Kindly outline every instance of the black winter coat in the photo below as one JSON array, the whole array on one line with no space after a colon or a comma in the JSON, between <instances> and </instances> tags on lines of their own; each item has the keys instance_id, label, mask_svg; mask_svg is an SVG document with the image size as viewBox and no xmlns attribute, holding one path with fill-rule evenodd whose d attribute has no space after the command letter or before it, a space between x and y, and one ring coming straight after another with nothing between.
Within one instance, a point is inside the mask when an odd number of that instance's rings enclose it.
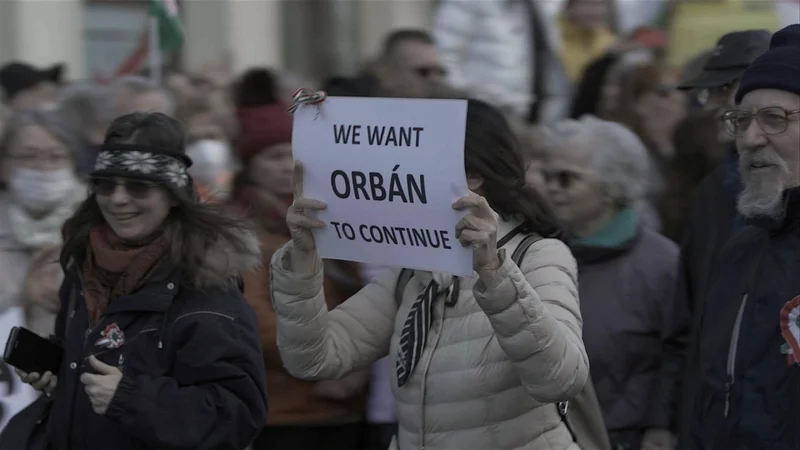
<instances>
[{"instance_id":1,"label":"black winter coat","mask_svg":"<svg viewBox=\"0 0 800 450\"><path fill-rule=\"evenodd\" d=\"M96 326L90 327L79 272L68 274L60 292L62 304L56 327L56 337L65 348L65 359L59 375L47 431L54 450L224 450L242 450L251 442L267 420L267 403L263 359L256 319L235 281L239 272L253 267L256 258L228 255L228 267L207 280L198 280L204 288L195 288L184 280L181 270L163 264L155 269L147 284L134 293L112 302ZM79 375L94 371L88 361L90 354L107 364L119 367L124 373L106 414L102 416L93 411ZM223 264L226 256L209 252Z\"/></svg>"},{"instance_id":2,"label":"black winter coat","mask_svg":"<svg viewBox=\"0 0 800 450\"><path fill-rule=\"evenodd\" d=\"M656 380L649 410L645 423L649 428L661 428L676 431L679 437L679 449L691 449L689 434L691 404L696 393L700 369L699 352L697 344L702 306L721 259L720 252L730 237L743 228L744 220L736 211L736 198L742 187L738 171L738 158L735 148L730 148L725 162L707 176L695 191L695 198L681 244L681 257L673 315L674 328L663 344L662 363Z\"/></svg>"},{"instance_id":3,"label":"black winter coat","mask_svg":"<svg viewBox=\"0 0 800 450\"><path fill-rule=\"evenodd\" d=\"M690 429L693 450L800 450L800 355L792 353L791 348L797 348L797 319L784 317L784 313L800 307L800 187L785 192L784 216L779 220L760 220L738 234L727 243L721 254L719 271L702 307L698 340L700 371L699 385L692 403ZM792 338L782 334L782 319L794 330Z\"/></svg>"}]
</instances>

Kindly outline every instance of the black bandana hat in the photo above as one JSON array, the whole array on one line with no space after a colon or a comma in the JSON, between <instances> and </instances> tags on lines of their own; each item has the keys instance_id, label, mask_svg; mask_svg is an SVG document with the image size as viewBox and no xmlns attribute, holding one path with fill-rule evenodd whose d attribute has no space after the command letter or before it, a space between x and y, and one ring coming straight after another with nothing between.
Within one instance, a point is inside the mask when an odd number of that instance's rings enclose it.
<instances>
[{"instance_id":1,"label":"black bandana hat","mask_svg":"<svg viewBox=\"0 0 800 450\"><path fill-rule=\"evenodd\" d=\"M155 182L168 188L179 195L190 195L194 190L194 182L187 170L192 164L192 160L186 154L138 145L123 144L103 145L97 156L91 177L115 177L140 179Z\"/></svg>"}]
</instances>

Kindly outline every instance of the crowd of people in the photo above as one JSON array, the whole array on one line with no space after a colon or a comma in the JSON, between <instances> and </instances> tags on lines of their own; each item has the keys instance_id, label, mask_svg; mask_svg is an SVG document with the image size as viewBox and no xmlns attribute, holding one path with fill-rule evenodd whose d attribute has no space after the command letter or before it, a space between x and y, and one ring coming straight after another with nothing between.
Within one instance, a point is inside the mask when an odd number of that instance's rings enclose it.
<instances>
[{"instance_id":1,"label":"crowd of people","mask_svg":"<svg viewBox=\"0 0 800 450\"><path fill-rule=\"evenodd\" d=\"M43 395L11 421L0 436L2 450L58 449L453 450L800 450L800 288L797 281L800 207L800 24L777 31L743 30L721 36L717 46L679 68L665 62L666 39L658 30L641 28L624 37L613 34L596 2L568 1L558 29L565 44L556 52L526 10L488 11L500 2L445 2L433 34L412 28L389 33L379 55L356 76L334 76L317 83L264 67L210 77L166 71L162 84L138 74L103 83L62 81L60 68L40 69L18 61L0 69L0 263L0 312L22 307L27 328L65 348L64 363L58 373L17 373ZM464 161L471 194L452 205L467 212L453 233L473 253L473 278L320 259L310 230L326 225L309 213L326 205L303 195L303 168L292 156L292 93L301 86L325 90L329 96L468 99ZM533 28L527 33L508 35L512 27Z\"/></svg>"}]
</instances>

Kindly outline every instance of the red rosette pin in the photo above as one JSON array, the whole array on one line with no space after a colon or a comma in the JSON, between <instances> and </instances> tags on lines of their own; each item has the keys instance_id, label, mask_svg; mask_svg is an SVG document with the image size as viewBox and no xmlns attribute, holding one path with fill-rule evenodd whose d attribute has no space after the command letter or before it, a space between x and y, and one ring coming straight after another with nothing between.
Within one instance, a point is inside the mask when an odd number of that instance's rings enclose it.
<instances>
[{"instance_id":1,"label":"red rosette pin","mask_svg":"<svg viewBox=\"0 0 800 450\"><path fill-rule=\"evenodd\" d=\"M780 315L780 325L782 335L788 346L787 358L790 365L795 365L800 363L800 296L796 296L790 301L785 304L782 309Z\"/></svg>"}]
</instances>

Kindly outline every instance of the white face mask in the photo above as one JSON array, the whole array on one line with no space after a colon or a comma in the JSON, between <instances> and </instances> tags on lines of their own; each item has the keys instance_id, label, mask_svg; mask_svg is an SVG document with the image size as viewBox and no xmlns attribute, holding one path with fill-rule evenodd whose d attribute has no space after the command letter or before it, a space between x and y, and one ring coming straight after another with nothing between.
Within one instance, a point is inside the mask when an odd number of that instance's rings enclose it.
<instances>
[{"instance_id":1,"label":"white face mask","mask_svg":"<svg viewBox=\"0 0 800 450\"><path fill-rule=\"evenodd\" d=\"M226 142L215 140L201 140L188 147L185 153L192 159L193 165L189 168L189 172L196 181L201 184L214 193L214 196L220 199L224 199L228 196L229 182L229 175L232 170L233 161L230 147Z\"/></svg>"},{"instance_id":2,"label":"white face mask","mask_svg":"<svg viewBox=\"0 0 800 450\"><path fill-rule=\"evenodd\" d=\"M231 155L231 149L227 143L219 140L201 140L191 145L187 148L186 153L192 160L193 164L189 170L195 178L205 181L215 178L218 171L230 169L232 164Z\"/></svg>"},{"instance_id":3,"label":"white face mask","mask_svg":"<svg viewBox=\"0 0 800 450\"><path fill-rule=\"evenodd\" d=\"M51 171L46 171L18 168L12 172L8 185L9 190L17 202L26 209L37 212L46 212L56 207L60 201L70 195L78 182L73 170L68 168Z\"/></svg>"}]
</instances>

